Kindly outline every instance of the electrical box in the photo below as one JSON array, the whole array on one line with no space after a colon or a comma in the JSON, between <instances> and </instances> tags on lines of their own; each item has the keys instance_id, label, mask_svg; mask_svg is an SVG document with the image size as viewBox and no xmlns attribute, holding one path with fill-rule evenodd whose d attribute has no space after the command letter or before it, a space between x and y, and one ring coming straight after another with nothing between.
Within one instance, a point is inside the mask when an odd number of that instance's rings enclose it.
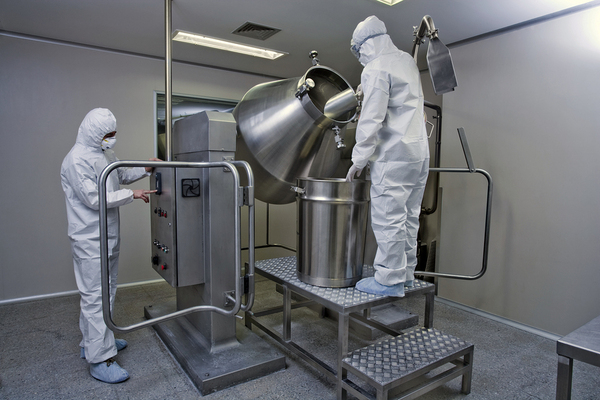
<instances>
[{"instance_id":1,"label":"electrical box","mask_svg":"<svg viewBox=\"0 0 600 400\"><path fill-rule=\"evenodd\" d=\"M222 168L155 168L151 177L151 189L158 191L151 196L151 233L152 247L151 260L153 269L173 287L184 287L206 283L210 278L210 267L214 265L235 265L229 258L235 254L232 237L233 227L233 190L231 172ZM206 162L232 160L235 153L236 129L235 121L230 113L208 111L190 116L176 122L173 131L173 149L175 161L198 162Z\"/></svg>"},{"instance_id":2,"label":"electrical box","mask_svg":"<svg viewBox=\"0 0 600 400\"><path fill-rule=\"evenodd\" d=\"M152 267L168 282L174 287L186 286L204 283L205 281L202 259L203 259L202 232L203 223L201 190L200 186L202 170L193 168L164 169L156 168L152 176L151 183L151 189L161 188L160 193L152 196L151 208L152 248Z\"/></svg>"}]
</instances>

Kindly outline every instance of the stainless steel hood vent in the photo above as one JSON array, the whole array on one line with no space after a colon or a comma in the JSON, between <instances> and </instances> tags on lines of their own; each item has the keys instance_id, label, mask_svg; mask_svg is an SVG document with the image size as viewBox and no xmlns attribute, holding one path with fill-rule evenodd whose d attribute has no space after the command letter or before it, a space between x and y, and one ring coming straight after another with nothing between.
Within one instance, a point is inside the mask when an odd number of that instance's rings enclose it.
<instances>
[{"instance_id":1,"label":"stainless steel hood vent","mask_svg":"<svg viewBox=\"0 0 600 400\"><path fill-rule=\"evenodd\" d=\"M265 40L277 33L281 30L279 29L256 24L251 22L247 22L232 32L234 34L238 35L252 38L260 40Z\"/></svg>"}]
</instances>

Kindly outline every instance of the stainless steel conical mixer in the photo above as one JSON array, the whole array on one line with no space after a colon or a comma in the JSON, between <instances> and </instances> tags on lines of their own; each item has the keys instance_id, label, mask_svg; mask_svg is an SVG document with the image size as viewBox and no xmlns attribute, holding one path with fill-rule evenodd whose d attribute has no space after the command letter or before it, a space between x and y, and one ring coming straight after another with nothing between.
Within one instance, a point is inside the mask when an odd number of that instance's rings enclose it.
<instances>
[{"instance_id":1,"label":"stainless steel conical mixer","mask_svg":"<svg viewBox=\"0 0 600 400\"><path fill-rule=\"evenodd\" d=\"M330 156L316 158L324 138L338 136L341 129L354 118L358 104L355 94L349 83L340 75L332 69L317 64L313 55L313 66L301 77L270 82L258 85L248 91L233 111L237 126L236 159L247 161L251 166L256 178L255 194L258 199L273 204L285 204L295 201L295 193L289 189L296 184L296 178L309 176L332 177L340 158L339 153L333 150ZM340 138L335 139L340 144Z\"/></svg>"}]
</instances>

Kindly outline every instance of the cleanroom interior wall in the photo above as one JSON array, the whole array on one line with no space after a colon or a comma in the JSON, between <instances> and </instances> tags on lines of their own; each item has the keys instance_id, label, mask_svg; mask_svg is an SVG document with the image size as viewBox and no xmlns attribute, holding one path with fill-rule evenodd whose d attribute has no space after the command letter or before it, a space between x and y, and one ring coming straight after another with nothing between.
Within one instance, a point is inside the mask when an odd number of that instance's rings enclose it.
<instances>
[{"instance_id":1,"label":"cleanroom interior wall","mask_svg":"<svg viewBox=\"0 0 600 400\"><path fill-rule=\"evenodd\" d=\"M0 266L0 301L39 295L76 290L67 228L65 204L59 173L62 160L74 143L79 125L88 111L96 107L110 108L117 118L118 134L117 156L122 159L146 160L154 155L154 91L164 91L164 61L95 50L0 36L0 68L2 75L0 82L0 115L3 143L0 147L0 161L4 174L2 180L4 188L0 194L4 212L0 234L0 250L3 256ZM121 250L119 283L135 282L160 278L149 265L150 239L149 206L138 200L121 208ZM269 79L257 76L173 63L173 92L188 95L240 100L248 89ZM149 184L146 179L129 187L146 189Z\"/></svg>"},{"instance_id":2,"label":"cleanroom interior wall","mask_svg":"<svg viewBox=\"0 0 600 400\"><path fill-rule=\"evenodd\" d=\"M600 88L600 37L596 21L600 20L599 8L595 8L452 49L459 85L455 92L444 95L444 127L442 166L465 166L455 128L464 126L477 168L487 169L494 177L495 187L489 271L481 280L470 282L440 280L440 296L550 332L564 334L600 314L597 238L600 234L600 212L595 206L600 190L597 181L600 116L594 103ZM119 133L117 155L123 159L147 159L153 155L154 91L164 91L164 62L131 56L0 36L0 93L0 117L4 142L0 149L0 162L5 172L0 200L4 210L0 242L3 260L0 264L0 301L75 289L69 243L66 234L66 213L59 175L60 163L75 141L77 129L84 115L95 106L109 107L117 116ZM486 184L481 176L441 176L444 193L439 271L471 274L479 269ZM159 278L146 263L149 256L149 207L138 201L122 208L122 246L120 282L134 282ZM175 64L173 68L174 93L239 100L249 88L268 79L246 74ZM288 237L294 247L295 215L289 206L275 206L271 219L273 241ZM580 39L573 40L572 32L581 32ZM133 187L148 187L147 179ZM261 225L257 221L257 236L261 236Z\"/></svg>"},{"instance_id":3,"label":"cleanroom interior wall","mask_svg":"<svg viewBox=\"0 0 600 400\"><path fill-rule=\"evenodd\" d=\"M459 85L455 92L444 95L444 135L442 153L442 166L466 166L456 130L464 126L476 167L487 170L494 178L494 190L488 274L476 281L440 280L439 296L556 334L564 335L600 314L600 254L598 247L600 224L598 172L600 168L598 153L600 146L598 100L600 89L600 8L596 7L451 49ZM479 270L481 262L486 183L482 175L446 175L442 177L444 196L441 230L440 271L472 274Z\"/></svg>"}]
</instances>

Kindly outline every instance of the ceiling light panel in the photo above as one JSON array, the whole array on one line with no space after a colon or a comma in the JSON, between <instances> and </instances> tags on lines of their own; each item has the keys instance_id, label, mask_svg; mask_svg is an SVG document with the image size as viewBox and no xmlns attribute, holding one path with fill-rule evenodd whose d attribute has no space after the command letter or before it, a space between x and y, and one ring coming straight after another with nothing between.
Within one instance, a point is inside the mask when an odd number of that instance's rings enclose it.
<instances>
[{"instance_id":1,"label":"ceiling light panel","mask_svg":"<svg viewBox=\"0 0 600 400\"><path fill-rule=\"evenodd\" d=\"M387 5L392 6L399 3L404 0L376 0Z\"/></svg>"},{"instance_id":2,"label":"ceiling light panel","mask_svg":"<svg viewBox=\"0 0 600 400\"><path fill-rule=\"evenodd\" d=\"M212 37L200 34L179 30L173 32L173 40L227 51L274 60L289 53L270 49L259 47Z\"/></svg>"}]
</instances>

